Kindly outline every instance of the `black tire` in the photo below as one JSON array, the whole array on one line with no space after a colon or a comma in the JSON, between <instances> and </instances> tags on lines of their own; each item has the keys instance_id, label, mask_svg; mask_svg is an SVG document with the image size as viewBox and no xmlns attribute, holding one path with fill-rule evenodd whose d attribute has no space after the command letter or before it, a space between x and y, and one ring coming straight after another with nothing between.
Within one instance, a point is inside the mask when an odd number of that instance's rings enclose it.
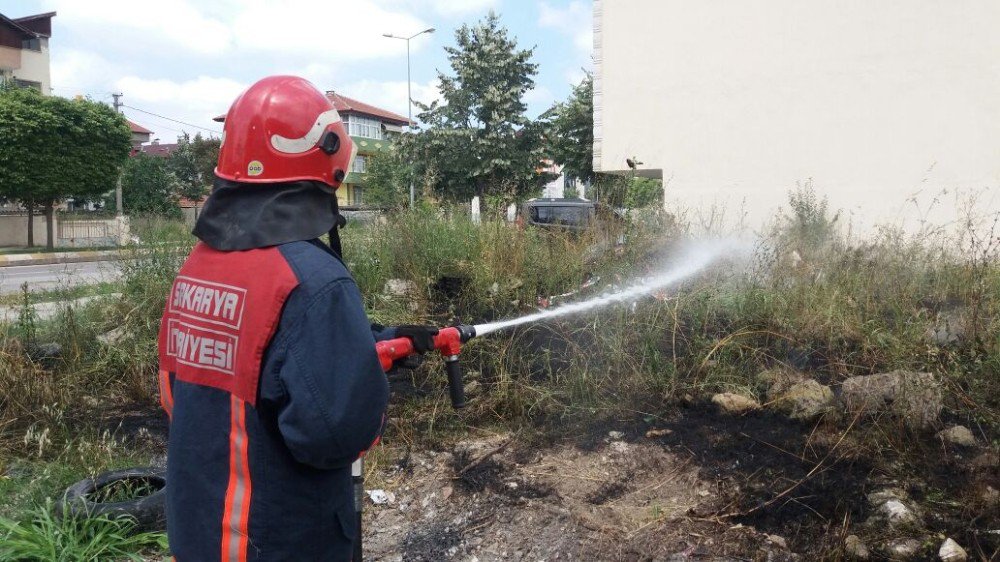
<instances>
[{"instance_id":1,"label":"black tire","mask_svg":"<svg viewBox=\"0 0 1000 562\"><path fill-rule=\"evenodd\" d=\"M74 484L67 489L62 502L57 507L57 514L61 516L65 514L77 517L90 517L104 515L115 517L130 517L137 522L136 532L166 530L166 476L164 468L150 467L140 467L106 472L91 479L85 479ZM153 493L136 499L118 502L105 502L95 501L95 493L115 483L132 480L156 488Z\"/></svg>"}]
</instances>

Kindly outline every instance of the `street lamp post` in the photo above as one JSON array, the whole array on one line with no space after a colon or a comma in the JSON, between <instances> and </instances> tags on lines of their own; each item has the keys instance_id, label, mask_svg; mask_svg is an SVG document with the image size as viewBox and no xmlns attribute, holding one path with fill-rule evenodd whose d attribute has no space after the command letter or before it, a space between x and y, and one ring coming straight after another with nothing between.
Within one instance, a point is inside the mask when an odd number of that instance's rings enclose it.
<instances>
[{"instance_id":1,"label":"street lamp post","mask_svg":"<svg viewBox=\"0 0 1000 562\"><path fill-rule=\"evenodd\" d=\"M410 46L410 40L424 33L432 33L436 30L433 28L429 28L407 37L397 36L388 32L382 35L387 38L394 38L406 41L407 57L407 86L408 108L408 120L407 127L412 131L412 104L411 81ZM410 208L414 207L415 198L414 187L411 169L411 175L409 187Z\"/></svg>"}]
</instances>

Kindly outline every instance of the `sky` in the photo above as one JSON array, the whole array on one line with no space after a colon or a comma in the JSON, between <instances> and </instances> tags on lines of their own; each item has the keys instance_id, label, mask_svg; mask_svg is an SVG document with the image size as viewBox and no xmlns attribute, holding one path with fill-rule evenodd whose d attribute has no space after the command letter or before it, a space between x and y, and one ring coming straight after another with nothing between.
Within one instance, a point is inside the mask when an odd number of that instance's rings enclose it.
<instances>
[{"instance_id":1,"label":"sky","mask_svg":"<svg viewBox=\"0 0 1000 562\"><path fill-rule=\"evenodd\" d=\"M235 97L258 78L278 73L305 76L321 90L332 90L406 116L406 41L382 37L386 33L408 36L433 26L437 31L411 40L413 99L428 103L437 98L437 70L449 71L444 46L454 45L454 31L464 23L473 24L493 9L522 48L535 47L534 60L539 66L535 88L525 96L531 118L565 97L591 66L592 34L591 4L588 0L289 0L275 1L261 0L0 0L0 13L12 18L56 10L50 44L53 94L68 97L82 95L110 103L113 91L123 93L124 112L131 120L153 130L163 142L172 142L181 131L208 134L222 130L211 118L225 112Z\"/></svg>"}]
</instances>

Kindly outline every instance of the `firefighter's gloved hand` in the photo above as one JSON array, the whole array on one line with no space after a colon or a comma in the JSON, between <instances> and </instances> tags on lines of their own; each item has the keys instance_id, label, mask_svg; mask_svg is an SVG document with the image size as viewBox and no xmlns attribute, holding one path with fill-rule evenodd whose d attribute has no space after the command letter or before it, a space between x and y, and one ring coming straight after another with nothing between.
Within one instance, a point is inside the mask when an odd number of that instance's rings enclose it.
<instances>
[{"instance_id":1,"label":"firefighter's gloved hand","mask_svg":"<svg viewBox=\"0 0 1000 562\"><path fill-rule=\"evenodd\" d=\"M439 332L438 328L432 326L414 325L403 325L395 327L396 337L405 337L410 339L413 343L414 348L417 353L425 353L434 349L434 338Z\"/></svg>"}]
</instances>

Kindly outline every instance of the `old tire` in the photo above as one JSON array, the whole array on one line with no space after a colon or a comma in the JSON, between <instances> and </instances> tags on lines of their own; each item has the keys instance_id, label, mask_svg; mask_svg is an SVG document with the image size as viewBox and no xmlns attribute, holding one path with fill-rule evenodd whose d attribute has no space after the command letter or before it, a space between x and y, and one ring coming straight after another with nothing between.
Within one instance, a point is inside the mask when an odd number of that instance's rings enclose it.
<instances>
[{"instance_id":1,"label":"old tire","mask_svg":"<svg viewBox=\"0 0 1000 562\"><path fill-rule=\"evenodd\" d=\"M57 514L79 517L109 516L114 518L127 517L134 519L137 523L136 531L166 531L166 477L164 468L148 467L140 467L106 472L95 477L79 481L68 488L61 503L57 509ZM108 502L100 500L101 491L113 485L136 485L153 492L129 500Z\"/></svg>"}]
</instances>

